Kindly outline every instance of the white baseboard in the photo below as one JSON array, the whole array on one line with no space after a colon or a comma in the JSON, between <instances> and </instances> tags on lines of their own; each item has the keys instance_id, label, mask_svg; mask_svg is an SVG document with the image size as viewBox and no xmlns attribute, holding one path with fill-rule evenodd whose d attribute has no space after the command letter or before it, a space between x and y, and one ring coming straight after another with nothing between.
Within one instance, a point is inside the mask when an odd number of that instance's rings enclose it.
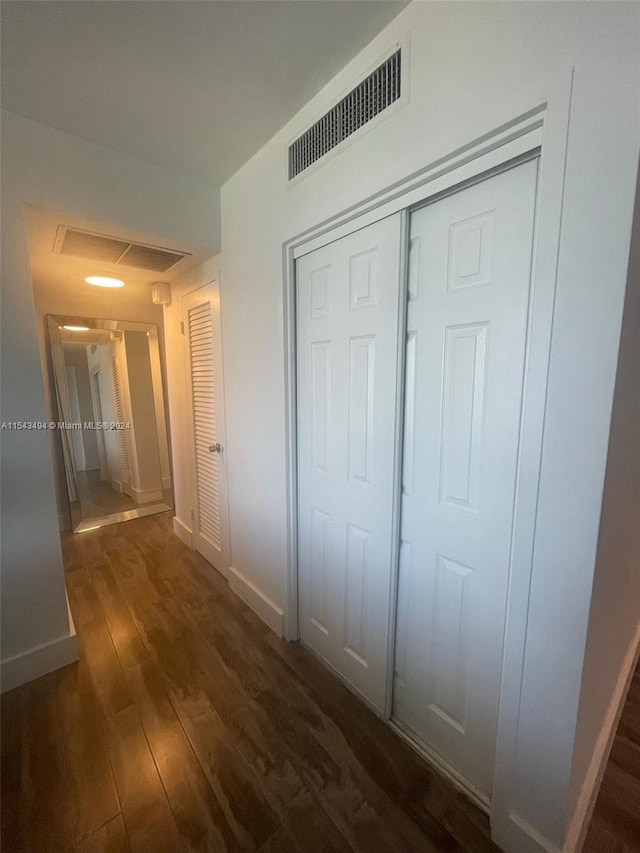
<instances>
[{"instance_id":1,"label":"white baseboard","mask_svg":"<svg viewBox=\"0 0 640 853\"><path fill-rule=\"evenodd\" d=\"M162 501L163 497L163 491L161 488L149 489L138 489L131 487L131 493L130 495L136 503L148 503Z\"/></svg>"},{"instance_id":2,"label":"white baseboard","mask_svg":"<svg viewBox=\"0 0 640 853\"><path fill-rule=\"evenodd\" d=\"M578 797L576 808L567 832L563 853L579 853L582 849L590 823L597 797L625 702L640 655L640 624L639 624L628 648L595 746L593 755Z\"/></svg>"},{"instance_id":3,"label":"white baseboard","mask_svg":"<svg viewBox=\"0 0 640 853\"><path fill-rule=\"evenodd\" d=\"M492 835L493 840L504 850L520 853L561 853L560 848L546 838L526 820L516 813L510 812L508 816L508 823L505 829Z\"/></svg>"},{"instance_id":4,"label":"white baseboard","mask_svg":"<svg viewBox=\"0 0 640 853\"><path fill-rule=\"evenodd\" d=\"M69 628L69 636L74 636L75 638L76 633L75 624L71 610L68 593L65 587L65 596L67 609Z\"/></svg>"},{"instance_id":5,"label":"white baseboard","mask_svg":"<svg viewBox=\"0 0 640 853\"><path fill-rule=\"evenodd\" d=\"M30 650L20 655L2 661L0 670L1 692L5 692L49 673L78 660L79 656L78 647L76 636L74 631L70 635Z\"/></svg>"},{"instance_id":6,"label":"white baseboard","mask_svg":"<svg viewBox=\"0 0 640 853\"><path fill-rule=\"evenodd\" d=\"M193 540L191 528L186 525L175 515L173 518L173 531L189 548L193 548Z\"/></svg>"},{"instance_id":7,"label":"white baseboard","mask_svg":"<svg viewBox=\"0 0 640 853\"><path fill-rule=\"evenodd\" d=\"M229 586L279 637L283 637L284 629L284 611L276 605L259 590L256 586L233 567L229 567Z\"/></svg>"}]
</instances>

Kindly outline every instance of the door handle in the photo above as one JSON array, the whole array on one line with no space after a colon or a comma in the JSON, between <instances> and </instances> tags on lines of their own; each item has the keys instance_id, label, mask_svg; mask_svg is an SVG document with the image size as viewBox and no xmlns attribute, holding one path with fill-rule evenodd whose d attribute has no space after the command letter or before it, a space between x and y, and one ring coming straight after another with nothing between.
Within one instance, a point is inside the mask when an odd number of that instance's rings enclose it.
<instances>
[{"instance_id":1,"label":"door handle","mask_svg":"<svg viewBox=\"0 0 640 853\"><path fill-rule=\"evenodd\" d=\"M221 445L218 441L217 443L209 445L208 449L210 453L221 453L222 449Z\"/></svg>"}]
</instances>

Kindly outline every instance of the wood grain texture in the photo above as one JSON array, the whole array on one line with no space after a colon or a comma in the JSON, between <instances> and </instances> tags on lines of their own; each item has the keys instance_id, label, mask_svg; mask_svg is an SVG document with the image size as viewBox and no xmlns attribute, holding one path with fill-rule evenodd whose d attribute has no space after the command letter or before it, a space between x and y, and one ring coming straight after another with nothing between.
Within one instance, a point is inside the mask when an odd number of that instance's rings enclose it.
<instances>
[{"instance_id":1,"label":"wood grain texture","mask_svg":"<svg viewBox=\"0 0 640 853\"><path fill-rule=\"evenodd\" d=\"M640 663L633 677L605 771L587 836L582 853L640 853Z\"/></svg>"},{"instance_id":2,"label":"wood grain texture","mask_svg":"<svg viewBox=\"0 0 640 853\"><path fill-rule=\"evenodd\" d=\"M121 815L117 815L93 833L76 844L75 853L130 853L130 848L124 822Z\"/></svg>"},{"instance_id":3,"label":"wood grain texture","mask_svg":"<svg viewBox=\"0 0 640 853\"><path fill-rule=\"evenodd\" d=\"M67 585L81 650L81 662L5 694L2 711L2 848L15 853L173 853L177 851L258 851L262 853L438 853L495 853L486 818L301 647L280 640L234 594L220 574L172 533L169 513L63 538Z\"/></svg>"}]
</instances>

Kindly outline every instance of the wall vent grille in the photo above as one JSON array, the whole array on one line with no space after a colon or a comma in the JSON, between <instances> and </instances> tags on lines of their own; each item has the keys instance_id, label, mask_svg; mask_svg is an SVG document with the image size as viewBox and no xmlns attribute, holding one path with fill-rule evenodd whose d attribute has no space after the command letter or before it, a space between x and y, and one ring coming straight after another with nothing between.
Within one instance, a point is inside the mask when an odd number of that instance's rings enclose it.
<instances>
[{"instance_id":1,"label":"wall vent grille","mask_svg":"<svg viewBox=\"0 0 640 853\"><path fill-rule=\"evenodd\" d=\"M60 225L57 231L53 252L58 254L83 258L164 273L188 255L188 253L161 247L137 243L106 235L100 234Z\"/></svg>"},{"instance_id":2,"label":"wall vent grille","mask_svg":"<svg viewBox=\"0 0 640 853\"><path fill-rule=\"evenodd\" d=\"M290 181L401 97L401 48L394 53L303 134L290 145L288 152L288 176Z\"/></svg>"}]
</instances>

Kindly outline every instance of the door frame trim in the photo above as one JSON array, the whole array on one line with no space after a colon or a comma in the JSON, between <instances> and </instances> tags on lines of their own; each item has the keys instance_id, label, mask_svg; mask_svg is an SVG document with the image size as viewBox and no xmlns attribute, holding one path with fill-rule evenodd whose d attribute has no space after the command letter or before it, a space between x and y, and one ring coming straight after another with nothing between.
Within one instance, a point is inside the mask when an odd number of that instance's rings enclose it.
<instances>
[{"instance_id":1,"label":"door frame trim","mask_svg":"<svg viewBox=\"0 0 640 853\"><path fill-rule=\"evenodd\" d=\"M568 67L561 72L543 77L502 110L502 115L516 116L418 171L287 240L282 246L287 528L287 595L284 616L284 638L294 641L299 639L298 610L297 531L297 445L295 261L298 257L391 214L427 203L430 198L534 151L540 155L535 216L517 476L496 743L496 766L491 801L491 819L501 844L511 843L515 849L541 849L535 836L511 805L517 800L518 766L517 741L524 668L538 498L561 227L573 75L573 68ZM388 666L393 667L393 642L389 643Z\"/></svg>"}]
</instances>

